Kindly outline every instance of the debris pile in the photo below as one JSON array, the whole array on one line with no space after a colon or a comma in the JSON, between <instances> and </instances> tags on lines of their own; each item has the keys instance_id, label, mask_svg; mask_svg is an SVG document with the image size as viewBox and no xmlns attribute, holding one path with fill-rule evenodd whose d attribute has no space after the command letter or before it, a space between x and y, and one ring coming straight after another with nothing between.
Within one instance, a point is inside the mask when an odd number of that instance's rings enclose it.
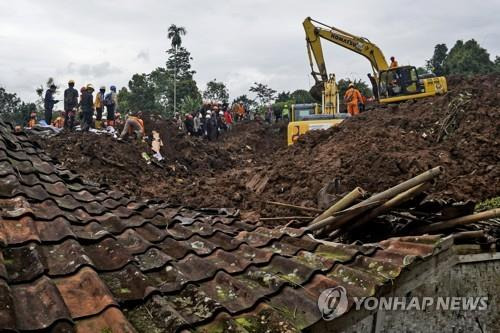
<instances>
[{"instance_id":1,"label":"debris pile","mask_svg":"<svg viewBox=\"0 0 500 333\"><path fill-rule=\"evenodd\" d=\"M179 131L174 124L163 120L145 119L146 128L150 137L152 129L158 131L163 142L161 153L166 159L161 166L145 164L140 154L150 151L150 144L123 144L97 135L65 134L38 141L44 148L62 164L94 181L105 182L112 187L135 195L162 198L174 204L181 204L193 207L236 207L246 211L258 211L263 216L290 216L295 212L289 208L264 204L266 200L277 201L316 208L326 208L330 203L358 186L372 193L388 188L438 165L443 166L446 172L437 179L430 189L430 199L473 200L477 202L500 196L500 159L497 148L500 144L500 74L467 78L453 77L448 79L449 93L442 96L403 103L396 107L380 106L357 117L348 119L338 126L325 131L313 131L300 138L298 143L287 148L284 137L286 129L277 125L267 126L257 122L241 123L217 142L208 142Z\"/></svg>"},{"instance_id":2,"label":"debris pile","mask_svg":"<svg viewBox=\"0 0 500 333\"><path fill-rule=\"evenodd\" d=\"M374 193L414 176L437 165L442 165L447 172L432 187L432 197L436 199L474 200L480 201L500 195L500 156L497 151L500 143L500 74L481 77L467 78L449 78L450 92L444 96L408 102L395 107L378 108L354 118L348 119L338 126L325 131L310 132L301 138L295 146L279 151L273 158L265 175L269 180L263 192L264 196L300 205L316 206L318 202L317 193L330 182L330 194L336 195L347 192L358 186Z\"/></svg>"}]
</instances>

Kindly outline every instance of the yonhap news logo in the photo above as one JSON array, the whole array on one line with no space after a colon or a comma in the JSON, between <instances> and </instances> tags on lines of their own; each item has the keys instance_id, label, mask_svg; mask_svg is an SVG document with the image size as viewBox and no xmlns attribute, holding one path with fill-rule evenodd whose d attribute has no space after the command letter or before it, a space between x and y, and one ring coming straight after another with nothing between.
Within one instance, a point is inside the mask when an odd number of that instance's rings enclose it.
<instances>
[{"instance_id":1,"label":"yonhap news logo","mask_svg":"<svg viewBox=\"0 0 500 333\"><path fill-rule=\"evenodd\" d=\"M345 288L339 285L338 287L326 289L320 295L318 299L318 307L322 315L322 318L327 321L330 321L340 316L346 312L348 308L348 303L347 292Z\"/></svg>"},{"instance_id":2,"label":"yonhap news logo","mask_svg":"<svg viewBox=\"0 0 500 333\"><path fill-rule=\"evenodd\" d=\"M389 311L409 311L413 310L420 311L430 310L445 311L483 311L488 309L488 297L484 296L474 297L458 297L454 296L448 297L440 297L352 297L352 301L355 310L361 310L376 311L380 310ZM341 286L327 289L320 294L318 300L318 308L322 315L322 318L326 321L330 321L342 315L347 312L349 305L347 290Z\"/></svg>"}]
</instances>

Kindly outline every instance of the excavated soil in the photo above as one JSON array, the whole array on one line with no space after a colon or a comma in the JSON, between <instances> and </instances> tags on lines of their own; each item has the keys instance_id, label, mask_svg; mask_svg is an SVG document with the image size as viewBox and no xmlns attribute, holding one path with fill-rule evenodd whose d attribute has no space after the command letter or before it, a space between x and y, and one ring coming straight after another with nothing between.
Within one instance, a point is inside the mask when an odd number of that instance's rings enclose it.
<instances>
[{"instance_id":1,"label":"excavated soil","mask_svg":"<svg viewBox=\"0 0 500 333\"><path fill-rule=\"evenodd\" d=\"M313 131L302 137L297 144L286 148L283 126L270 126L257 122L239 124L216 143L188 136L169 122L149 118L145 121L147 131L159 130L164 143L162 154L167 158L163 165L147 164L141 157L142 152L149 152L149 144L121 143L106 136L79 133L65 134L39 141L51 155L61 163L94 181L106 183L113 187L134 195L159 197L175 203L195 207L220 206L235 207L250 211L257 210L266 215L290 215L294 212L262 204L265 199L318 207L318 193L324 185L331 184L328 194L339 195L359 186L370 192L378 192L440 164L447 171L436 182L431 192L433 198L480 201L500 195L500 74L471 78L453 77L448 79L449 93L443 96L403 103L393 107L378 107L357 117L348 119L338 126L325 131Z\"/></svg>"}]
</instances>

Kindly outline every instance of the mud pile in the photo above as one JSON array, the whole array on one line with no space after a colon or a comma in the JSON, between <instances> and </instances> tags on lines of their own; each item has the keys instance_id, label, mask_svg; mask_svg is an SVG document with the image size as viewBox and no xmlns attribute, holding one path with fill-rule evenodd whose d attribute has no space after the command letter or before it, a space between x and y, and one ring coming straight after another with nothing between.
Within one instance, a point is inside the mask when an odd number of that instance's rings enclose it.
<instances>
[{"instance_id":1,"label":"mud pile","mask_svg":"<svg viewBox=\"0 0 500 333\"><path fill-rule=\"evenodd\" d=\"M143 142L120 142L107 135L99 135L92 133L64 133L48 138L33 137L58 163L79 173L89 180L99 183L103 183L132 195L148 197L159 197L175 203L192 206L209 205L218 194L227 190L216 179L224 173L243 166L251 168L261 163L260 161L285 145L278 137L283 137L283 129L278 126L264 126L260 123L256 122L238 124L233 131L221 135L219 141L210 142L201 138L190 136L178 129L174 122L144 116L145 125L149 138L153 129L159 132L163 142L161 153L166 160L159 163L147 163L142 156L143 152L152 155L150 138ZM205 184L215 184L203 192L192 187L200 183ZM225 200L224 205L233 207L233 202Z\"/></svg>"},{"instance_id":2,"label":"mud pile","mask_svg":"<svg viewBox=\"0 0 500 333\"><path fill-rule=\"evenodd\" d=\"M159 130L163 142L162 153L166 160L162 165L148 164L140 157L143 152L150 152L149 144L121 143L109 137L77 133L39 140L40 144L61 163L94 181L106 183L129 194L162 198L174 203L195 207L235 207L272 216L296 215L297 213L262 204L265 199L318 207L318 190L332 182L330 194L339 195L359 186L370 192L379 192L437 165L445 167L445 175L438 180L431 191L433 198L480 201L500 195L500 75L469 78L452 77L448 79L449 93L443 96L403 103L396 107L378 107L326 131L313 131L302 137L297 144L286 148L284 126L267 126L258 122L241 123L217 142L211 142L187 135L177 129L175 123L151 118L144 119L149 136L152 130Z\"/></svg>"},{"instance_id":3,"label":"mud pile","mask_svg":"<svg viewBox=\"0 0 500 333\"><path fill-rule=\"evenodd\" d=\"M274 157L267 175L270 179L263 194L267 197L273 197L298 204L315 205L318 191L329 182L336 181L333 192L342 193L359 186L370 192L378 192L416 175L434 166L441 165L445 167L446 173L435 185L432 191L434 197L462 200L482 200L500 195L500 75L465 78L452 77L448 80L450 92L444 96L408 102L395 107L378 108L354 118L348 119L338 126L325 131L308 132L295 146L279 151Z\"/></svg>"}]
</instances>

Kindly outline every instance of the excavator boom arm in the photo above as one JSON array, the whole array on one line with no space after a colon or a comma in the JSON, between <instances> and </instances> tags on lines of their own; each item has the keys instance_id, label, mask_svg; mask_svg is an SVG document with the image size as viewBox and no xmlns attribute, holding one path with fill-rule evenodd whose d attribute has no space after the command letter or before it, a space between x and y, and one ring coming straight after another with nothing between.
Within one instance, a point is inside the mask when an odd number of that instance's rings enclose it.
<instances>
[{"instance_id":1,"label":"excavator boom arm","mask_svg":"<svg viewBox=\"0 0 500 333\"><path fill-rule=\"evenodd\" d=\"M349 33L314 20L308 16L303 23L306 34L308 52L314 78L318 82L320 76L322 81L326 81L328 77L321 44L321 38L325 39L336 44L363 56L369 60L375 75L377 78L379 72L389 69L388 64L381 50L374 44L365 38L356 36ZM313 61L313 57L319 70L315 73Z\"/></svg>"}]
</instances>

